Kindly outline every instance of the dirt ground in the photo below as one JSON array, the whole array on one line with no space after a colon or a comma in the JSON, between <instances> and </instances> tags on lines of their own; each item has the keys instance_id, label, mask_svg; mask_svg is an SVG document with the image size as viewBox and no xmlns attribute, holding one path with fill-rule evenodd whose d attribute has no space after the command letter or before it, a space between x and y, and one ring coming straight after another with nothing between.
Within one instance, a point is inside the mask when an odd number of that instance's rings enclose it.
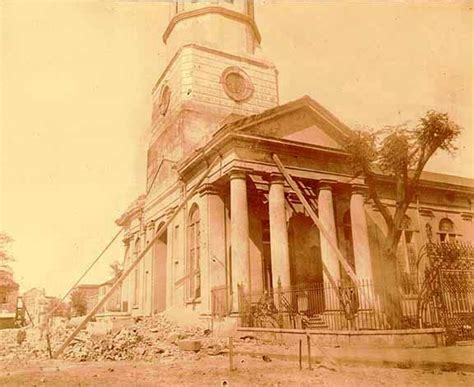
<instances>
[{"instance_id":1,"label":"dirt ground","mask_svg":"<svg viewBox=\"0 0 474 387\"><path fill-rule=\"evenodd\" d=\"M261 358L255 358L247 356L236 356L234 364L236 369L230 373L228 359L226 356L204 357L193 362L168 364L149 362L95 362L39 361L0 363L0 386L143 386L265 386L474 386L474 373L462 372L444 372L436 370L427 371L416 369L408 369L340 366L336 371L315 365L313 370L307 370L307 364L303 364L303 371L299 370L298 363L278 360L265 361Z\"/></svg>"}]
</instances>

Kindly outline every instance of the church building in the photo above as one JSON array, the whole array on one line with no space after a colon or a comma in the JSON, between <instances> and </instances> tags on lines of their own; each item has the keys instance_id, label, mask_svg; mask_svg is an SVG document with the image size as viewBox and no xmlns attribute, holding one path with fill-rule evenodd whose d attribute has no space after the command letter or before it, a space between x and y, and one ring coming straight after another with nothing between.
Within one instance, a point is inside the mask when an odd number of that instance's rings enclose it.
<instances>
[{"instance_id":1,"label":"church building","mask_svg":"<svg viewBox=\"0 0 474 387\"><path fill-rule=\"evenodd\" d=\"M281 105L279 100L278 69L258 52L262 39L255 21L253 1L239 0L215 0L206 2L171 2L169 22L162 36L167 52L167 65L152 90L153 111L149 134L146 193L133 202L116 223L125 230L124 246L125 268L141 253L168 219L172 220L146 256L124 282L121 291L121 310L135 316L148 316L170 309L189 309L202 318L237 316L247 304L279 290L323 288L316 298L286 296L295 311L319 316L322 327L337 328L341 325L329 316L341 312L339 296L334 294L337 284L355 280L337 255L342 254L360 283L365 284L375 293L384 286L384 277L392 274L384 270L382 245L386 227L382 217L367 196L367 187L363 176L353 177L349 155L344 150L344 141L350 128L308 95ZM412 301L425 263L418 261L418 251L428 241L470 242L473 238L473 216L474 180L426 172L422 176L416 201L408 209L397 263L404 300ZM275 154L306 197L327 232L324 236L313 220L308 209L275 162ZM363 298L370 299L363 307L369 312L378 308L378 299L359 295L359 309ZM387 204L393 203L393 187L388 180L382 196ZM192 198L175 213L183 199L205 176L204 180Z\"/></svg>"}]
</instances>

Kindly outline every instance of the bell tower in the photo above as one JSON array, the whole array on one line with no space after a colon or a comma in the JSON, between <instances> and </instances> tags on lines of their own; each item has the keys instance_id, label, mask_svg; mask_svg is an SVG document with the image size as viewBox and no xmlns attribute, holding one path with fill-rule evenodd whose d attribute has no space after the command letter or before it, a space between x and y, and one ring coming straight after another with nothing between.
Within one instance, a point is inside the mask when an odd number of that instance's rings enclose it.
<instances>
[{"instance_id":1,"label":"bell tower","mask_svg":"<svg viewBox=\"0 0 474 387\"><path fill-rule=\"evenodd\" d=\"M257 54L261 39L254 17L254 1L240 0L217 0L195 1L175 1L170 3L169 23L162 37L166 47L167 65L152 90L152 99L153 103L150 142L148 154L148 180L153 176L159 162L164 158L179 160L205 144L228 117L247 116L258 113L278 105L277 71L274 65Z\"/></svg>"},{"instance_id":2,"label":"bell tower","mask_svg":"<svg viewBox=\"0 0 474 387\"><path fill-rule=\"evenodd\" d=\"M213 0L209 1L175 1L170 4L170 20L168 26L163 35L163 40L171 51L184 45L192 43L227 51L253 54L261 39L254 17L254 1L240 0Z\"/></svg>"}]
</instances>

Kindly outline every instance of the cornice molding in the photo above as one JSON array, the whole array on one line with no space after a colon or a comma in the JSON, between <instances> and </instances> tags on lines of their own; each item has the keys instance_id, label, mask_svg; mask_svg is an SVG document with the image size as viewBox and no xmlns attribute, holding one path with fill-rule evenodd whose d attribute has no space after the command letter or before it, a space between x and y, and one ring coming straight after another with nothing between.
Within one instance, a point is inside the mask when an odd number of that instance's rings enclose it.
<instances>
[{"instance_id":1,"label":"cornice molding","mask_svg":"<svg viewBox=\"0 0 474 387\"><path fill-rule=\"evenodd\" d=\"M260 45L261 41L261 36L259 32L258 28L253 18L249 16L235 11L220 7L212 6L202 8L189 11L180 12L173 17L170 21L163 35L163 40L164 44L167 44L167 41L173 30L176 25L180 22L184 20L201 16L207 14L216 14L248 25L253 33L256 40Z\"/></svg>"}]
</instances>

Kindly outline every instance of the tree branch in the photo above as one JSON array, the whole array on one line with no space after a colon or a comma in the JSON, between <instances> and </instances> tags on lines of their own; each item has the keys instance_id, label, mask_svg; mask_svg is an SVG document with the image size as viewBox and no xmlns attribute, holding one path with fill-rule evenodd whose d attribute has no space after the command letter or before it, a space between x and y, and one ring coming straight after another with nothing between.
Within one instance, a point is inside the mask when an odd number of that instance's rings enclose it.
<instances>
[{"instance_id":1,"label":"tree branch","mask_svg":"<svg viewBox=\"0 0 474 387\"><path fill-rule=\"evenodd\" d=\"M375 187L376 184L373 177L373 173L369 171L365 172L367 184L369 191L369 196L373 199L376 206L382 215L389 229L393 227L393 219L386 205L382 203L378 194Z\"/></svg>"}]
</instances>

